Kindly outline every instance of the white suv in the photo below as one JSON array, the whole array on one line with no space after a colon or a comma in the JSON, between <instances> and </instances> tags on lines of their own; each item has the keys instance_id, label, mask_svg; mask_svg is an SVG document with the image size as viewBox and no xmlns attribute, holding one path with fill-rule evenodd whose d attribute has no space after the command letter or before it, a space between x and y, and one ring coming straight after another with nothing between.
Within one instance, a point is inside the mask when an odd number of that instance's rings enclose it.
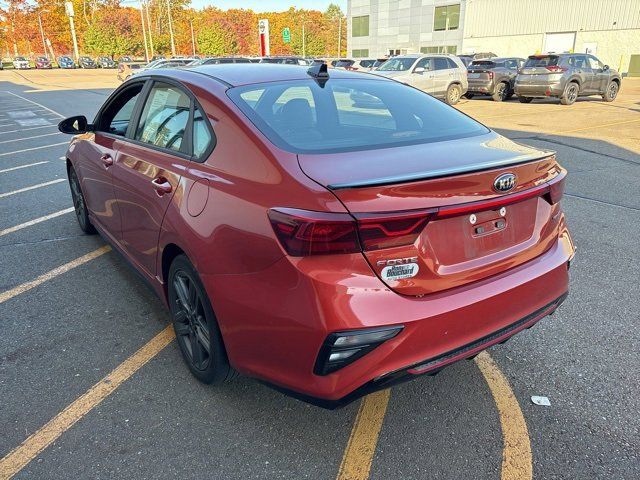
<instances>
[{"instance_id":1,"label":"white suv","mask_svg":"<svg viewBox=\"0 0 640 480\"><path fill-rule=\"evenodd\" d=\"M378 75L385 76L420 89L438 98L444 99L450 105L456 104L468 89L467 70L461 60L456 56L444 54L410 54L392 57L371 73Z\"/></svg>"}]
</instances>

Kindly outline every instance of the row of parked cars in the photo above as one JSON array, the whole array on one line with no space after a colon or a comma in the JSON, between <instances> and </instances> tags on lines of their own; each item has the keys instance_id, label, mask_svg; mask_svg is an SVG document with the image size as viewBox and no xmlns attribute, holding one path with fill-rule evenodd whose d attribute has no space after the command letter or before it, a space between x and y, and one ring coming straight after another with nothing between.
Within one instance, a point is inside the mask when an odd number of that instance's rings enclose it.
<instances>
[{"instance_id":1,"label":"row of parked cars","mask_svg":"<svg viewBox=\"0 0 640 480\"><path fill-rule=\"evenodd\" d=\"M565 105L573 104L579 96L600 95L606 101L614 101L621 86L621 75L593 55L573 53L530 55L527 59L516 57L498 57L491 53L472 56L457 56L446 54L411 54L392 57L381 63L381 59L341 60L334 67L350 70L362 70L388 77L423 90L454 105L464 96L469 99L475 96L490 96L495 101L505 101L516 95L521 103L529 103L535 98L556 97Z\"/></svg>"},{"instance_id":2,"label":"row of parked cars","mask_svg":"<svg viewBox=\"0 0 640 480\"><path fill-rule=\"evenodd\" d=\"M32 68L41 69L51 69L55 67L65 69L86 68L90 69L97 68L115 69L118 63L108 56L100 56L94 59L88 56L83 56L79 57L77 62L70 56L63 55L57 58L55 62L46 56L37 56L31 62L27 57L21 56L14 57L11 63L14 69L23 70L27 70ZM4 67L0 61L0 70ZM130 61L130 57L124 57L128 61Z\"/></svg>"}]
</instances>

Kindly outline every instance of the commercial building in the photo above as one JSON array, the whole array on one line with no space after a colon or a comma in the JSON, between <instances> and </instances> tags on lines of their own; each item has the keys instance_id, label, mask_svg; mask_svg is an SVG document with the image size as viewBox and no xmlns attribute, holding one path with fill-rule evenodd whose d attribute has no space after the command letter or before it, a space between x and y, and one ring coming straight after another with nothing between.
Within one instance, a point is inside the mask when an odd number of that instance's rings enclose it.
<instances>
[{"instance_id":1,"label":"commercial building","mask_svg":"<svg viewBox=\"0 0 640 480\"><path fill-rule=\"evenodd\" d=\"M537 53L586 52L597 55L602 61L624 72L628 71L630 63L638 61L634 55L640 55L640 0L396 0L348 0L348 52L351 57L376 57L406 53L432 53L436 52L457 53L493 52L501 56L526 56Z\"/></svg>"}]
</instances>

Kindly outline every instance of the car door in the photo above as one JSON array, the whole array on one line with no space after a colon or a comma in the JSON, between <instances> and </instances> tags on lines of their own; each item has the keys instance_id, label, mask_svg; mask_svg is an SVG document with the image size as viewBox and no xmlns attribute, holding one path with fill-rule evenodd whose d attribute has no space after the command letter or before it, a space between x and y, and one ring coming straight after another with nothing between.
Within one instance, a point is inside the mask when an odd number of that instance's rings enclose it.
<instances>
[{"instance_id":1,"label":"car door","mask_svg":"<svg viewBox=\"0 0 640 480\"><path fill-rule=\"evenodd\" d=\"M433 59L434 71L434 94L437 96L444 96L449 85L454 79L454 70L450 67L449 63L445 57L436 57Z\"/></svg>"},{"instance_id":2,"label":"car door","mask_svg":"<svg viewBox=\"0 0 640 480\"><path fill-rule=\"evenodd\" d=\"M431 58L426 57L420 59L414 66L411 75L411 85L424 91L430 94L434 94L434 81L433 62Z\"/></svg>"},{"instance_id":3,"label":"car door","mask_svg":"<svg viewBox=\"0 0 640 480\"><path fill-rule=\"evenodd\" d=\"M156 275L155 261L158 238L164 216L173 198L180 202L184 193L181 179L190 162L191 138L190 139L192 98L182 87L170 80L161 79L149 82L144 93L145 101L138 108L136 127L128 132L129 141L123 144L118 152L118 158L113 170L113 181L122 219L122 246L136 265L151 277Z\"/></svg>"},{"instance_id":4,"label":"car door","mask_svg":"<svg viewBox=\"0 0 640 480\"><path fill-rule=\"evenodd\" d=\"M118 241L121 236L121 218L112 181L112 173L118 150L122 145L131 123L136 106L140 98L144 85L144 81L131 84L120 90L112 96L98 114L94 123L94 136L92 142L84 142L85 148L80 153L83 159L77 166L81 178L88 208L94 217L98 227Z\"/></svg>"},{"instance_id":5,"label":"car door","mask_svg":"<svg viewBox=\"0 0 640 480\"><path fill-rule=\"evenodd\" d=\"M518 61L515 59L506 59L504 63L505 70L507 74L510 84L510 88L513 88L515 80L519 67Z\"/></svg>"},{"instance_id":6,"label":"car door","mask_svg":"<svg viewBox=\"0 0 640 480\"><path fill-rule=\"evenodd\" d=\"M588 61L592 71L593 79L593 83L592 87L594 93L603 94L606 90L609 83L610 78L610 74L609 70L605 70L605 65L592 55L588 55Z\"/></svg>"},{"instance_id":7,"label":"car door","mask_svg":"<svg viewBox=\"0 0 640 480\"><path fill-rule=\"evenodd\" d=\"M572 56L573 66L573 72L580 78L581 86L581 93L589 94L593 92L595 87L595 81L593 72L587 59L586 55L576 55Z\"/></svg>"}]
</instances>

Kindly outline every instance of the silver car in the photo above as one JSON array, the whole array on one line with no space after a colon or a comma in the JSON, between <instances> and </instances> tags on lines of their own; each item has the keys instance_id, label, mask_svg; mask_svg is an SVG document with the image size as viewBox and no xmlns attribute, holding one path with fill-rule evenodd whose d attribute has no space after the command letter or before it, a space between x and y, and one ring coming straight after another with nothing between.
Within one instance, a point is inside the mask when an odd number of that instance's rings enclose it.
<instances>
[{"instance_id":1,"label":"silver car","mask_svg":"<svg viewBox=\"0 0 640 480\"><path fill-rule=\"evenodd\" d=\"M392 57L371 73L378 75L385 76L420 89L438 98L444 99L450 105L456 104L467 91L468 87L467 76L467 69L459 58L452 55L440 54L431 54L427 55L417 54L410 54Z\"/></svg>"},{"instance_id":2,"label":"silver car","mask_svg":"<svg viewBox=\"0 0 640 480\"><path fill-rule=\"evenodd\" d=\"M529 103L534 98L556 97L565 105L572 105L579 96L601 95L604 101L610 102L615 100L621 85L621 77L617 71L599 61L595 56L586 54L548 54L529 56L523 67L516 77L514 89L521 103Z\"/></svg>"}]
</instances>

